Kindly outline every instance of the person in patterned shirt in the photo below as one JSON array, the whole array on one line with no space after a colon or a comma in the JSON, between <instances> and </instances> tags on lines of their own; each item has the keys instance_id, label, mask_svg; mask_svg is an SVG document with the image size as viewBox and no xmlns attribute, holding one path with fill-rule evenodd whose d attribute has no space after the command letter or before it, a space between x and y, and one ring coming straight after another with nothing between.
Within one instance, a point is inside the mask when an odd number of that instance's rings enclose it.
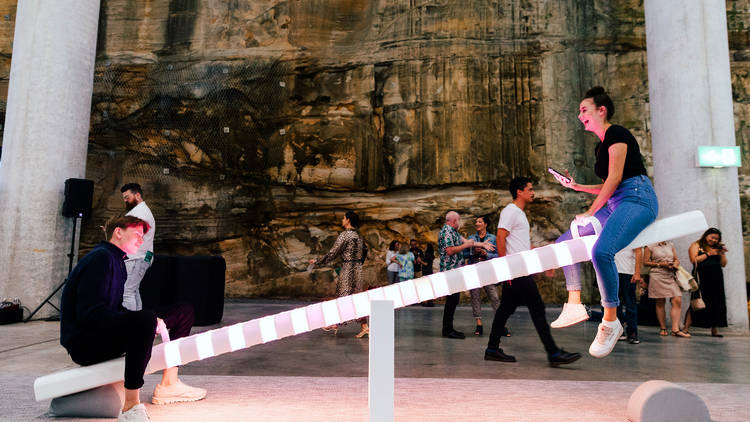
<instances>
[{"instance_id":1,"label":"person in patterned shirt","mask_svg":"<svg viewBox=\"0 0 750 422\"><path fill-rule=\"evenodd\" d=\"M446 214L445 223L440 232L438 240L438 248L440 259L440 271L446 271L460 267L463 259L463 250L475 246L484 248L489 251L494 251L494 246L487 243L480 243L463 238L458 232L461 222L460 216L456 211L451 211ZM445 304L443 318L442 336L447 338L456 339L465 339L464 333L455 330L453 326L453 322L455 311L460 299L460 291L447 297Z\"/></svg>"},{"instance_id":2,"label":"person in patterned shirt","mask_svg":"<svg viewBox=\"0 0 750 422\"><path fill-rule=\"evenodd\" d=\"M341 233L328 253L318 260L309 260L313 267L322 266L340 255L343 262L337 282L337 296L342 297L363 291L362 265L364 260L364 241L357 231L359 224L359 217L354 211L348 211L343 218L341 224L345 230ZM361 331L354 337L361 338L369 334L369 329L367 318L358 319L361 325ZM337 331L337 326L323 327L327 331Z\"/></svg>"}]
</instances>

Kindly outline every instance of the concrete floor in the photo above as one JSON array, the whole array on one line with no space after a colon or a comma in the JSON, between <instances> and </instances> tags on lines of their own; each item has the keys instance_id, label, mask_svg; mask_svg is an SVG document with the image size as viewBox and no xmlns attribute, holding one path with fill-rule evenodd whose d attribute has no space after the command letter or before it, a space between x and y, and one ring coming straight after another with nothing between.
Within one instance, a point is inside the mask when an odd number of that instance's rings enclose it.
<instances>
[{"instance_id":1,"label":"concrete floor","mask_svg":"<svg viewBox=\"0 0 750 422\"><path fill-rule=\"evenodd\" d=\"M512 399L502 420L511 420L520 407L527 417L531 408L540 414L524 420L549 420L545 415L554 415L557 420L579 420L584 414L575 412L561 419L566 407L550 401L535 402L533 390L546 397L562 388L576 392L576 401L592 393L584 402L591 418L599 420L623 420L629 394L643 381L661 379L688 386L706 401L715 421L750 420L750 414L745 410L750 391L750 337L745 333L726 333L725 338L712 338L706 329L694 329L692 339L658 336L658 327L640 327L640 345L620 342L608 358L596 359L586 354L597 323L586 323L552 332L558 345L569 351L578 351L585 356L574 364L558 368L551 368L525 308L520 308L508 323L513 337L503 339L503 350L519 358L516 364L483 361L487 338L472 336L474 324L469 307L459 307L456 316L456 328L469 334L466 340L445 339L439 336L442 306L432 308L412 306L396 311L396 345L395 355L397 420L444 420L456 417L446 400L432 400L423 390L433 390L437 396L460 396L461 405L459 412L478 412L497 405L497 397L482 389L483 385L506 393L517 393L519 384L532 389L532 394ZM359 331L358 323L350 323L335 335L320 330L189 364L181 369L181 374L194 383L239 396L226 402L209 401L169 408L151 406L149 411L159 420L207 420L223 407L227 412L246 412L253 395L268 395L264 404L251 412L259 420L291 420L313 408L319 409L306 415L308 420L366 420L367 400L368 341L352 337ZM0 420L46 420L44 413L49 402L33 402L31 386L35 377L74 366L58 342L59 322L38 322L0 326L0 381L4 385L18 384L17 389L0 394ZM222 326L294 308L304 303L270 301L227 301ZM283 385L290 385L289 392L296 396L292 403L283 401ZM491 310L487 306L483 315L488 333L492 317ZM548 307L548 320L557 316L560 307ZM421 406L408 399L421 391L423 400ZM597 399L598 391L605 391L613 397ZM148 376L147 386L158 382L158 376ZM194 418L185 419L187 409L197 412ZM143 400L149 400L151 390L144 387ZM195 332L218 327L196 327ZM616 406L604 404L618 398ZM214 391L212 398L216 401L221 395ZM426 413L424 405L435 410ZM329 386L322 390L315 385ZM300 401L308 404L299 408Z\"/></svg>"}]
</instances>

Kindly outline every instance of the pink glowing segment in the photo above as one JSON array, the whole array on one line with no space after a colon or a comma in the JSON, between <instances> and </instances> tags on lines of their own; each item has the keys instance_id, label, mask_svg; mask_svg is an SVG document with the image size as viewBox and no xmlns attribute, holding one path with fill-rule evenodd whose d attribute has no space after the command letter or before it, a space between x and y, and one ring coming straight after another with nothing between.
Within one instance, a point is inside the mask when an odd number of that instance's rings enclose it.
<instances>
[{"instance_id":1,"label":"pink glowing segment","mask_svg":"<svg viewBox=\"0 0 750 422\"><path fill-rule=\"evenodd\" d=\"M535 250L528 250L520 252L520 254L525 262L527 270L529 274L534 274L539 273L543 271L541 262Z\"/></svg>"},{"instance_id":2,"label":"pink glowing segment","mask_svg":"<svg viewBox=\"0 0 750 422\"><path fill-rule=\"evenodd\" d=\"M342 321L339 315L336 302L335 300L329 300L331 301L322 302L321 305L323 316L326 326L336 325Z\"/></svg>"},{"instance_id":3,"label":"pink glowing segment","mask_svg":"<svg viewBox=\"0 0 750 422\"><path fill-rule=\"evenodd\" d=\"M571 254L566 243L557 243L556 244L548 245L553 251L556 257L558 266L568 266L573 264L573 259Z\"/></svg>"},{"instance_id":4,"label":"pink glowing segment","mask_svg":"<svg viewBox=\"0 0 750 422\"><path fill-rule=\"evenodd\" d=\"M228 327L228 334L230 346L231 351L235 351L246 347L245 339L243 333L242 322Z\"/></svg>"},{"instance_id":5,"label":"pink glowing segment","mask_svg":"<svg viewBox=\"0 0 750 422\"><path fill-rule=\"evenodd\" d=\"M480 280L475 266L465 266L460 268L460 272L461 272L464 279L465 289L471 290L472 289L480 288L481 286Z\"/></svg>"},{"instance_id":6,"label":"pink glowing segment","mask_svg":"<svg viewBox=\"0 0 750 422\"><path fill-rule=\"evenodd\" d=\"M352 296L352 300L353 300L357 318L364 317L370 315L370 304L367 292L362 292L356 294Z\"/></svg>"},{"instance_id":7,"label":"pink glowing segment","mask_svg":"<svg viewBox=\"0 0 750 422\"><path fill-rule=\"evenodd\" d=\"M167 343L163 343L163 347L165 359L165 363L167 368L177 366L183 363L182 357L180 353L179 346L181 338L177 340L174 340Z\"/></svg>"},{"instance_id":8,"label":"pink glowing segment","mask_svg":"<svg viewBox=\"0 0 750 422\"><path fill-rule=\"evenodd\" d=\"M435 293L435 297L441 297L450 295L450 292L448 288L447 280L444 273L435 273L427 277L431 282Z\"/></svg>"},{"instance_id":9,"label":"pink glowing segment","mask_svg":"<svg viewBox=\"0 0 750 422\"><path fill-rule=\"evenodd\" d=\"M264 317L259 320L260 331L263 344L265 343L279 339L276 329L274 319L274 315Z\"/></svg>"},{"instance_id":10,"label":"pink glowing segment","mask_svg":"<svg viewBox=\"0 0 750 422\"><path fill-rule=\"evenodd\" d=\"M215 355L214 349L212 341L212 332L208 331L197 335L196 339L198 355L199 359L204 359Z\"/></svg>"},{"instance_id":11,"label":"pink glowing segment","mask_svg":"<svg viewBox=\"0 0 750 422\"><path fill-rule=\"evenodd\" d=\"M496 258L490 261L492 264L498 281L506 281L511 279L510 270L507 261L504 256L500 258Z\"/></svg>"},{"instance_id":12,"label":"pink glowing segment","mask_svg":"<svg viewBox=\"0 0 750 422\"><path fill-rule=\"evenodd\" d=\"M424 277L414 280L414 283L420 303L421 302L434 299L436 297L431 285L430 279L426 277Z\"/></svg>"},{"instance_id":13,"label":"pink glowing segment","mask_svg":"<svg viewBox=\"0 0 750 422\"><path fill-rule=\"evenodd\" d=\"M384 296L386 300L392 300L394 304L394 308L399 308L404 306L404 304L398 284L400 283L395 284L383 287Z\"/></svg>"},{"instance_id":14,"label":"pink glowing segment","mask_svg":"<svg viewBox=\"0 0 750 422\"><path fill-rule=\"evenodd\" d=\"M401 295L403 299L405 307L406 306L419 302L419 298L417 294L416 288L413 280L408 280L397 284L401 291Z\"/></svg>"},{"instance_id":15,"label":"pink glowing segment","mask_svg":"<svg viewBox=\"0 0 750 422\"><path fill-rule=\"evenodd\" d=\"M294 333L298 334L310 331L309 327L305 308L296 308L291 311L291 319Z\"/></svg>"},{"instance_id":16,"label":"pink glowing segment","mask_svg":"<svg viewBox=\"0 0 750 422\"><path fill-rule=\"evenodd\" d=\"M354 304L351 296L344 296L336 299L338 307L339 312L339 316L342 321L346 321L356 319L356 314Z\"/></svg>"}]
</instances>

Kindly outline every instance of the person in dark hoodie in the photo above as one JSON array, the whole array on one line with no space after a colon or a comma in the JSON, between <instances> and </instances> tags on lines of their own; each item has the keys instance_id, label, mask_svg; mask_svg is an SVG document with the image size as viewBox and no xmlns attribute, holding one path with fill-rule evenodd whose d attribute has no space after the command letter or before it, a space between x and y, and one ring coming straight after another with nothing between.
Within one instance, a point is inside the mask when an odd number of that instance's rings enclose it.
<instances>
[{"instance_id":1,"label":"person in dark hoodie","mask_svg":"<svg viewBox=\"0 0 750 422\"><path fill-rule=\"evenodd\" d=\"M134 216L121 216L110 220L104 228L109 241L103 241L79 261L69 276L62 294L61 311L61 342L75 363L85 366L103 362L125 354L124 384L126 391L124 405L118 420L139 421L149 421L145 408L139 399L139 392L144 383L143 377L148 362L158 325L165 321L173 340L188 335L193 321L192 308L176 307L160 315L163 321L152 310L129 311L122 307L124 286L127 276L124 262L128 254L134 253L142 243L144 234L151 227L144 221ZM206 390L185 385L177 378L177 367L165 369L161 382L155 389L152 401L156 404L199 400L205 397Z\"/></svg>"}]
</instances>

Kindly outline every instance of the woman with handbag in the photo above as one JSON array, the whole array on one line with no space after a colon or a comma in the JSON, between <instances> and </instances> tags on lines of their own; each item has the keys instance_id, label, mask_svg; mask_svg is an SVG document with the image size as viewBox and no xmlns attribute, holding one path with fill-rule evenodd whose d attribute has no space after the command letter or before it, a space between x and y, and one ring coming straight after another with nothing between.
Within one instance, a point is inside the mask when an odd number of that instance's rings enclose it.
<instances>
[{"instance_id":1,"label":"woman with handbag","mask_svg":"<svg viewBox=\"0 0 750 422\"><path fill-rule=\"evenodd\" d=\"M676 278L676 273L679 266L679 260L673 245L671 242L664 241L647 246L644 252L644 265L651 267L649 279L648 297L656 300L656 314L661 328L660 335L665 336L669 335L666 326L666 313L665 308L666 298L670 298L671 306L670 317L672 326L671 332L674 337L691 338L690 334L679 329L682 300L682 293Z\"/></svg>"},{"instance_id":2,"label":"woman with handbag","mask_svg":"<svg viewBox=\"0 0 750 422\"><path fill-rule=\"evenodd\" d=\"M688 310L685 321L685 331L692 325L711 329L711 336L716 337L722 337L717 328L727 326L726 303L723 274L722 268L728 263L725 254L727 250L721 241L721 232L715 228L709 228L700 238L689 247L689 257L694 266L694 275L699 285L699 294L705 304L705 308L701 310Z\"/></svg>"}]
</instances>

